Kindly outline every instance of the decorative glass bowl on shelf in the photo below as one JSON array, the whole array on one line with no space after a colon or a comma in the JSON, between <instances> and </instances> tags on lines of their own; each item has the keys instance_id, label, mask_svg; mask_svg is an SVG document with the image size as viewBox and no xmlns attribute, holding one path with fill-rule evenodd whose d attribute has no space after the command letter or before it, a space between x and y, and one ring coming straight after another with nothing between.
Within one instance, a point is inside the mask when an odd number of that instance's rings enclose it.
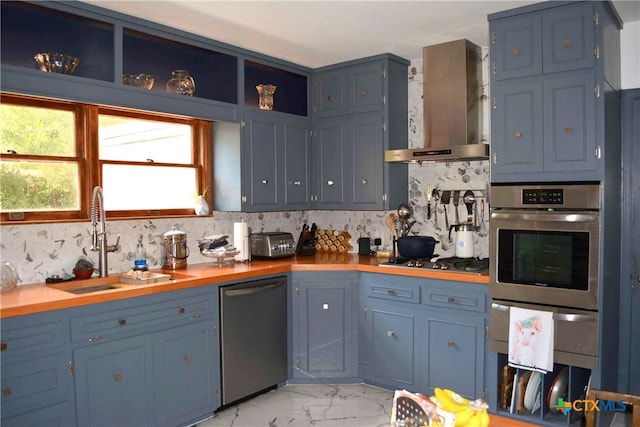
<instances>
[{"instance_id":1,"label":"decorative glass bowl on shelf","mask_svg":"<svg viewBox=\"0 0 640 427\"><path fill-rule=\"evenodd\" d=\"M34 56L34 59L38 65L38 66L41 71L73 75L75 72L80 62L78 58L62 53L45 53L39 53Z\"/></svg>"},{"instance_id":2,"label":"decorative glass bowl on shelf","mask_svg":"<svg viewBox=\"0 0 640 427\"><path fill-rule=\"evenodd\" d=\"M240 251L234 248L228 248L224 250L214 249L204 249L200 251L202 255L214 259L214 266L223 267L228 267L233 265L234 261L234 257L239 254Z\"/></svg>"},{"instance_id":3,"label":"decorative glass bowl on shelf","mask_svg":"<svg viewBox=\"0 0 640 427\"><path fill-rule=\"evenodd\" d=\"M152 89L154 82L154 76L147 74L139 74L135 75L129 74L123 74L123 84L133 86L146 89Z\"/></svg>"},{"instance_id":4,"label":"decorative glass bowl on shelf","mask_svg":"<svg viewBox=\"0 0 640 427\"><path fill-rule=\"evenodd\" d=\"M195 92L195 82L192 76L187 71L183 70L176 70L172 72L172 78L167 82L166 87L167 92L172 93L189 96L193 96Z\"/></svg>"}]
</instances>

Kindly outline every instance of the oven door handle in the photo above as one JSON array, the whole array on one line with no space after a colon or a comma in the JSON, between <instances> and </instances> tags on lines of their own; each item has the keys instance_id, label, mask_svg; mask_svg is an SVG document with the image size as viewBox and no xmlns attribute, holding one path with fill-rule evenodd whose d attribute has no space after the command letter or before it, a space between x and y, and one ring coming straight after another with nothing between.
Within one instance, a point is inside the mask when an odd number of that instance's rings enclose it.
<instances>
[{"instance_id":1,"label":"oven door handle","mask_svg":"<svg viewBox=\"0 0 640 427\"><path fill-rule=\"evenodd\" d=\"M594 315L585 314L569 313L563 313L553 312L553 320L572 322L587 321L591 322L595 322L598 316ZM510 310L510 306L502 304L496 303L492 303L492 310L505 312Z\"/></svg>"},{"instance_id":2,"label":"oven door handle","mask_svg":"<svg viewBox=\"0 0 640 427\"><path fill-rule=\"evenodd\" d=\"M496 303L492 303L492 310L503 311L509 311L510 307L506 305Z\"/></svg>"},{"instance_id":3,"label":"oven door handle","mask_svg":"<svg viewBox=\"0 0 640 427\"><path fill-rule=\"evenodd\" d=\"M583 314L567 313L561 313L553 312L553 319L556 320L571 322L579 322L584 321L595 322L598 316L592 315Z\"/></svg>"},{"instance_id":4,"label":"oven door handle","mask_svg":"<svg viewBox=\"0 0 640 427\"><path fill-rule=\"evenodd\" d=\"M555 212L547 211L543 212L519 210L520 211L495 211L491 213L490 220L527 221L552 222L589 223L597 223L599 220L599 214L596 212Z\"/></svg>"}]
</instances>

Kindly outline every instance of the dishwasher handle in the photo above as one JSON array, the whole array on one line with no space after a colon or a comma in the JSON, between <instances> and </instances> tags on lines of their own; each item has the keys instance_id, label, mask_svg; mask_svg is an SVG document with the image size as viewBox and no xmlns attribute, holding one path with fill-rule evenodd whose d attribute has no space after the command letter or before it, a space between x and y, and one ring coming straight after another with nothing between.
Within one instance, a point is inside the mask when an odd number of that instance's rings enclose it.
<instances>
[{"instance_id":1,"label":"dishwasher handle","mask_svg":"<svg viewBox=\"0 0 640 427\"><path fill-rule=\"evenodd\" d=\"M262 285L258 285L251 287L244 288L238 289L234 289L224 290L224 297L235 297L248 295L257 293L269 290L277 287L282 285L284 283L278 283L276 284Z\"/></svg>"}]
</instances>

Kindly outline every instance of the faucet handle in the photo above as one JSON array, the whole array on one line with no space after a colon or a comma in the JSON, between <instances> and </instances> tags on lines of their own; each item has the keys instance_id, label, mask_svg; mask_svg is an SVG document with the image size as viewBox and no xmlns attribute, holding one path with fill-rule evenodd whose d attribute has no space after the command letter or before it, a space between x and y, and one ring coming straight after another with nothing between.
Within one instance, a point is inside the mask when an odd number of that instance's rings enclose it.
<instances>
[{"instance_id":1,"label":"faucet handle","mask_svg":"<svg viewBox=\"0 0 640 427\"><path fill-rule=\"evenodd\" d=\"M113 245L108 245L107 243L106 248L107 252L115 252L120 249L119 242L121 236L118 233L116 243Z\"/></svg>"}]
</instances>

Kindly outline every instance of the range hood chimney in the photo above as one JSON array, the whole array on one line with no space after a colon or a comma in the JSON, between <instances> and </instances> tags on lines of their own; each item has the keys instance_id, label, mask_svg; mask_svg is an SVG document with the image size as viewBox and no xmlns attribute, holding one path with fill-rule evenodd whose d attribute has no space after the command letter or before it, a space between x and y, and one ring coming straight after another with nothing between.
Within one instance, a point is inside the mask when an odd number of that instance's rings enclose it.
<instances>
[{"instance_id":1,"label":"range hood chimney","mask_svg":"<svg viewBox=\"0 0 640 427\"><path fill-rule=\"evenodd\" d=\"M489 145L480 142L480 123L482 123L481 93L482 81L482 68L481 48L466 39L424 47L423 52L424 83L423 90L424 114L424 148L389 150L385 151L385 162L415 163L489 159Z\"/></svg>"}]
</instances>

